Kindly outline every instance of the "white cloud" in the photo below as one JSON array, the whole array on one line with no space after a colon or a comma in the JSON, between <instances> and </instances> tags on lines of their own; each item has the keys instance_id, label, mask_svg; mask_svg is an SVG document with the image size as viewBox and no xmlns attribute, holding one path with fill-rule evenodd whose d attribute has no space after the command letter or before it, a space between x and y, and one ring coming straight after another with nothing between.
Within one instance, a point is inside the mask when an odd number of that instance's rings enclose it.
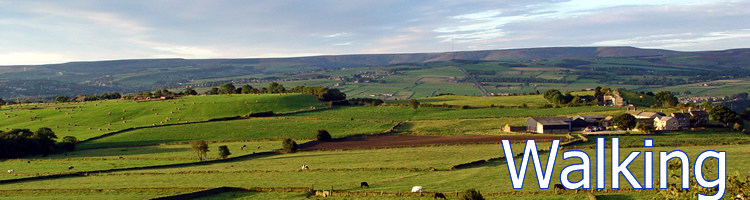
<instances>
[{"instance_id":1,"label":"white cloud","mask_svg":"<svg viewBox=\"0 0 750 200\"><path fill-rule=\"evenodd\" d=\"M338 37L347 36L351 35L351 33L345 32L341 32L339 33L332 34L323 36L329 38Z\"/></svg>"},{"instance_id":2,"label":"white cloud","mask_svg":"<svg viewBox=\"0 0 750 200\"><path fill-rule=\"evenodd\" d=\"M59 54L54 53L34 52L12 52L8 53L0 54L0 59L3 65L23 65L38 64L61 63L65 62L70 60L69 59Z\"/></svg>"}]
</instances>

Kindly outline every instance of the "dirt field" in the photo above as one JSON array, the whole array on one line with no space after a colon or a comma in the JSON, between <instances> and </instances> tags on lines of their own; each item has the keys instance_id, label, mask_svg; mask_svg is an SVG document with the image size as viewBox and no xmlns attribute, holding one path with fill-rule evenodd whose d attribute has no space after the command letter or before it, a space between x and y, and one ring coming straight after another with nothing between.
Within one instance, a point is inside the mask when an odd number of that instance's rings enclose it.
<instances>
[{"instance_id":1,"label":"dirt field","mask_svg":"<svg viewBox=\"0 0 750 200\"><path fill-rule=\"evenodd\" d=\"M426 136L404 135L392 135L388 136L377 136L353 138L341 139L328 142L320 142L314 141L300 145L299 150L318 150L341 149L357 149L380 148L406 146L423 146L434 145L457 144L490 143L499 143L503 139L508 139L512 141L524 141L528 139L545 140L560 139L564 141L567 139L563 136L539 135L481 135L459 136Z\"/></svg>"}]
</instances>

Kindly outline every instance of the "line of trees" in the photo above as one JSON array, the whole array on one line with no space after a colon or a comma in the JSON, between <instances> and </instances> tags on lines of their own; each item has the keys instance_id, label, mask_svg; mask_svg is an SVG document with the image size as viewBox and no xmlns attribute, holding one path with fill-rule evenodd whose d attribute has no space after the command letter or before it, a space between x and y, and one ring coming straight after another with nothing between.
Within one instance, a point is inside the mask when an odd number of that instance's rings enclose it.
<instances>
[{"instance_id":1,"label":"line of trees","mask_svg":"<svg viewBox=\"0 0 750 200\"><path fill-rule=\"evenodd\" d=\"M57 136L50 128L43 127L34 132L29 129L13 129L7 132L0 131L0 159L18 158L31 155L43 154L45 156L51 153L63 151L70 151L74 150L77 140L75 137L69 136L64 137L62 142L56 142Z\"/></svg>"}]
</instances>

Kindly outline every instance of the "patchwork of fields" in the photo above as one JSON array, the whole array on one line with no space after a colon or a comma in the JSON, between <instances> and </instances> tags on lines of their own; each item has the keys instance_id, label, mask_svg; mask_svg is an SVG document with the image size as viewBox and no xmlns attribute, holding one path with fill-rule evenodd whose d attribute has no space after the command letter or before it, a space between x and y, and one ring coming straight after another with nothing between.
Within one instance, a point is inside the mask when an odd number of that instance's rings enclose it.
<instances>
[{"instance_id":1,"label":"patchwork of fields","mask_svg":"<svg viewBox=\"0 0 750 200\"><path fill-rule=\"evenodd\" d=\"M635 191L627 190L609 192L598 191L570 192L556 192L551 189L539 189L533 167L527 169L524 190L513 190L506 159L494 159L505 155L497 139L515 139L512 148L514 155L524 151L524 139L538 139L537 149L549 149L549 139L568 140L565 134L537 135L525 133L507 133L498 130L505 125L523 125L528 117L539 116L614 115L625 112L623 107L583 107L537 108L546 103L540 95L497 97L435 97L418 100L435 104L468 105L475 107L466 109L389 106L335 106L331 108L310 95L283 95L248 95L189 97L154 102L109 101L68 104L31 104L13 108L13 116L0 121L2 128L32 128L78 122L69 132L60 128L52 128L59 137L71 135L84 139L130 127L144 127L78 143L78 151L0 161L0 165L15 172L0 174L0 181L50 175L64 175L59 178L0 183L0 198L15 199L142 199L173 195L219 187L245 188L242 190L201 197L207 199L306 199L308 193L276 190L311 187L316 190L333 189L341 194L364 195L368 196L335 196L330 199L432 199L432 196L388 197L395 194L408 193L413 186L423 186L426 196L436 192L452 195L474 187L488 199L575 199L588 198L590 193L600 199L619 199L664 198L654 190ZM620 156L630 152L682 150L692 158L706 150L727 151L727 172L750 176L750 166L742 165L750 148L750 135L720 129L661 133L654 135L621 135ZM305 111L268 117L185 124L169 120L170 126L150 126L169 117L189 121L199 121L247 114L270 110L277 113ZM208 161L200 161L187 143L196 140L209 140ZM580 159L563 159L560 151L554 166L552 183L559 183L562 167L581 163ZM594 156L593 141L596 136L588 136L589 141L567 146L562 150L577 149ZM641 155L628 168L640 182L644 181L644 160ZM278 153L284 138L295 139L302 151L295 153ZM128 117L127 126L119 125L108 131L88 130L88 126L120 122L119 117ZM330 142L314 142L316 130L326 129L335 139ZM226 144L231 153L228 159L220 159L218 147ZM655 147L643 148L644 138L653 138ZM497 108L501 105L510 107L522 102L532 108ZM580 180L583 175L580 171L570 174L570 180ZM455 166L479 160L487 161L459 168ZM275 192L257 192L251 188L269 188ZM546 164L548 153L540 153L542 164ZM28 121L29 116L39 116L43 121ZM516 156L513 160L518 168L523 158ZM628 189L631 185L621 179L621 187ZM670 109L646 109L650 111L677 111ZM371 187L361 188L359 182L367 182ZM10 113L10 107L3 107L0 111ZM605 157L609 161L611 150L607 149ZM658 165L658 156L654 156L654 166ZM592 185L597 181L592 170ZM310 166L306 171L299 168L303 165ZM653 174L659 174L656 166Z\"/></svg>"}]
</instances>

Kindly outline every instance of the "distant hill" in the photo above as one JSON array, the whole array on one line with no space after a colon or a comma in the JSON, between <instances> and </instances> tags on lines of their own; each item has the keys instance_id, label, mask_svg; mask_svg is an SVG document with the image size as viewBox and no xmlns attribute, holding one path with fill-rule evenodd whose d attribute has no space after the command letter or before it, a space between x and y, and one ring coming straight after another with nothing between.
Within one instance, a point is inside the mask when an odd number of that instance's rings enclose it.
<instances>
[{"instance_id":1,"label":"distant hill","mask_svg":"<svg viewBox=\"0 0 750 200\"><path fill-rule=\"evenodd\" d=\"M144 59L74 62L57 64L15 66L0 66L0 98L21 97L31 97L48 98L55 95L93 94L104 92L126 92L152 90L162 88L182 88L186 83L199 87L211 87L212 85L200 85L206 82L213 84L230 79L234 80L243 79L253 76L257 79L266 78L271 81L287 79L296 74L308 73L309 77L320 78L320 70L374 66L389 66L403 64L427 65L453 61L468 64L462 61L492 61L515 62L519 66L526 66L522 63L536 62L536 67L555 66L574 70L616 67L617 75L647 75L655 70L664 69L681 71L685 69L709 71L729 71L739 69L750 69L750 49L736 49L719 51L687 52L629 47L547 47L537 48L429 53L379 54L336 55L278 58L216 59ZM596 75L584 75L579 73L569 77L570 79L598 77ZM489 70L479 66L473 73L477 70ZM614 61L610 58L616 58L622 61ZM682 73L681 76L695 75ZM305 78L296 76L296 80ZM625 69L621 67L629 67L634 69ZM600 62L595 60L610 60Z\"/></svg>"}]
</instances>

